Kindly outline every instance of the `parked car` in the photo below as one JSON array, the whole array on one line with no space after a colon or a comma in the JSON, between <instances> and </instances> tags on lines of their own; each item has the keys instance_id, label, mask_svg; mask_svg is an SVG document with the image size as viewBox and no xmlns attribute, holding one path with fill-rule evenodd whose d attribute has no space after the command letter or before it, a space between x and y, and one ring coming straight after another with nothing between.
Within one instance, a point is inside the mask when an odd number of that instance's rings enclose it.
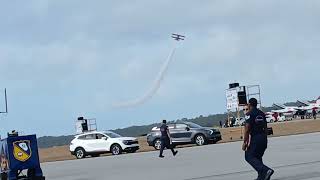
<instances>
[{"instance_id":1,"label":"parked car","mask_svg":"<svg viewBox=\"0 0 320 180\"><path fill-rule=\"evenodd\" d=\"M285 118L287 117L282 114L279 114L278 119L277 123L278 122L283 122L289 119Z\"/></svg>"},{"instance_id":2,"label":"parked car","mask_svg":"<svg viewBox=\"0 0 320 180\"><path fill-rule=\"evenodd\" d=\"M79 159L84 158L89 155L93 157L97 157L104 153L110 152L114 155L118 155L124 152L132 153L136 152L139 148L138 140L133 137L123 137L113 132L109 131L101 131L103 132L93 131L95 132L90 132L77 135L75 137L71 142L70 146L70 150L71 154L77 156L75 157Z\"/></svg>"},{"instance_id":3,"label":"parked car","mask_svg":"<svg viewBox=\"0 0 320 180\"><path fill-rule=\"evenodd\" d=\"M245 118L243 117L239 117L241 118L236 118L236 120L234 126L244 126L245 124Z\"/></svg>"},{"instance_id":4,"label":"parked car","mask_svg":"<svg viewBox=\"0 0 320 180\"><path fill-rule=\"evenodd\" d=\"M283 113L279 113L275 114L274 112L266 112L265 115L266 115L266 119L267 123L279 122L283 122L286 121L286 115L285 117ZM275 116L277 116L277 120L276 121Z\"/></svg>"},{"instance_id":5,"label":"parked car","mask_svg":"<svg viewBox=\"0 0 320 180\"><path fill-rule=\"evenodd\" d=\"M275 119L273 115L271 114L266 114L266 119L267 123L271 123L275 122Z\"/></svg>"},{"instance_id":6,"label":"parked car","mask_svg":"<svg viewBox=\"0 0 320 180\"><path fill-rule=\"evenodd\" d=\"M181 123L176 123L168 124L169 129L172 140L173 145L195 144L199 146L204 145L208 143L215 143L221 140L221 134L219 130L214 128L209 128L203 127L194 123L188 122L183 122ZM160 128L155 126L147 136L147 141L149 145L149 146L153 146L156 150L159 150L161 146L161 142L160 139L161 135Z\"/></svg>"}]
</instances>

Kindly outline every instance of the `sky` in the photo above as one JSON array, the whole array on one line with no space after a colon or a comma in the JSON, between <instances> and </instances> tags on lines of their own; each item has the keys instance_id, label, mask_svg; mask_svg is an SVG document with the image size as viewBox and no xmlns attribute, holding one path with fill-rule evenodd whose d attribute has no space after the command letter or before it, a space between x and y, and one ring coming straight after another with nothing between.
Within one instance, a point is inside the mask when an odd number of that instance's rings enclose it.
<instances>
[{"instance_id":1,"label":"sky","mask_svg":"<svg viewBox=\"0 0 320 180\"><path fill-rule=\"evenodd\" d=\"M314 99L320 95L319 89L320 15L320 0L263 0L259 1L247 0L204 0L200 1L182 0L163 0L159 1L141 0L106 1L102 0L93 1L61 0L31 0L25 1L12 0L0 2L0 91L7 87L9 114L0 116L1 125L0 132L3 136L9 131L15 129L25 134L50 135L66 135L75 133L75 120L80 116L97 119L99 129L110 129L154 123L164 119L173 120L226 112L225 92L229 83L238 82L242 85L260 84L261 89L262 105L269 106L275 103L282 103L290 101ZM126 108L114 108L112 104L131 100L141 97L150 89L162 66L174 46L178 46L158 91L142 105ZM186 41L177 44L169 37L172 32L186 35ZM1 102L0 107L3 111L4 106Z\"/></svg>"}]
</instances>

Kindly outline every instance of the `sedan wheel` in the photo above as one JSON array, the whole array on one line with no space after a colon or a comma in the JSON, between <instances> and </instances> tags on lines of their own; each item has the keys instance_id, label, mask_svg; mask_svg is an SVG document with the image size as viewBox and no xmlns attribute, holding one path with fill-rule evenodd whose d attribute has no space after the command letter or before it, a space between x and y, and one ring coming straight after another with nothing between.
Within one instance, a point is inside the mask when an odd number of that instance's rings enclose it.
<instances>
[{"instance_id":1,"label":"sedan wheel","mask_svg":"<svg viewBox=\"0 0 320 180\"><path fill-rule=\"evenodd\" d=\"M202 135L197 135L195 138L195 143L199 146L201 146L205 144L205 137Z\"/></svg>"},{"instance_id":2,"label":"sedan wheel","mask_svg":"<svg viewBox=\"0 0 320 180\"><path fill-rule=\"evenodd\" d=\"M160 150L161 148L161 143L160 139L156 139L158 140L155 140L154 144L154 148L157 150Z\"/></svg>"}]
</instances>

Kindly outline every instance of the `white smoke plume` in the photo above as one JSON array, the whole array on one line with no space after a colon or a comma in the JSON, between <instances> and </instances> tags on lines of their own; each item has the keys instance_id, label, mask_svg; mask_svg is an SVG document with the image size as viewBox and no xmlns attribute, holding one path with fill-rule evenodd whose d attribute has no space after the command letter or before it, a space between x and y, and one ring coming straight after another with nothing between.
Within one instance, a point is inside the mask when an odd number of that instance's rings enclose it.
<instances>
[{"instance_id":1,"label":"white smoke plume","mask_svg":"<svg viewBox=\"0 0 320 180\"><path fill-rule=\"evenodd\" d=\"M160 87L165 75L168 70L170 63L171 62L173 58L172 58L175 52L176 48L174 47L173 49L167 58L167 59L165 62L162 66L159 72L157 77L154 82L152 87L142 96L136 99L129 101L124 102L116 103L113 104L113 107L118 108L123 108L134 107L143 104L148 100L153 97Z\"/></svg>"}]
</instances>

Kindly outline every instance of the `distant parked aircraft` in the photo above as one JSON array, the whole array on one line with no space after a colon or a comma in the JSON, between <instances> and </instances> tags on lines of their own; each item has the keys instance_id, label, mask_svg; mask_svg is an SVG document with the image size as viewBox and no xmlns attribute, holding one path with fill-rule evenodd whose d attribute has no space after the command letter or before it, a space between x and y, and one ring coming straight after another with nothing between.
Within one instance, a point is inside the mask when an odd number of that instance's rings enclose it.
<instances>
[{"instance_id":1,"label":"distant parked aircraft","mask_svg":"<svg viewBox=\"0 0 320 180\"><path fill-rule=\"evenodd\" d=\"M320 109L320 95L317 100L313 103L312 103L308 101L298 101L300 100L296 101L301 104L302 104L301 108L300 106L299 109L304 110L310 111L315 110L319 111Z\"/></svg>"}]
</instances>

